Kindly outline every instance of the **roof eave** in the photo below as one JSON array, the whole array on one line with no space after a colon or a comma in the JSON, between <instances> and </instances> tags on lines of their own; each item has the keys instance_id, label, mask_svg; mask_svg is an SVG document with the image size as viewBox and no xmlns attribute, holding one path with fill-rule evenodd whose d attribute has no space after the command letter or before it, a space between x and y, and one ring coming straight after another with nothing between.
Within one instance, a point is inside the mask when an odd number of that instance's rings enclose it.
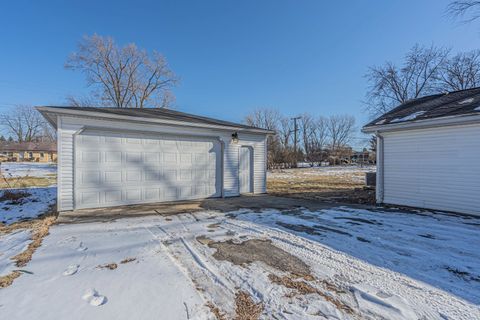
<instances>
[{"instance_id":1,"label":"roof eave","mask_svg":"<svg viewBox=\"0 0 480 320\"><path fill-rule=\"evenodd\" d=\"M192 122L161 119L156 119L141 117L134 117L125 115L107 114L101 114L97 112L85 111L80 111L69 109L60 109L53 107L35 107L56 129L56 115L71 116L90 117L101 119L132 121L147 123L149 123L184 126L201 128L225 130L232 130L241 132L245 132L263 134L275 134L275 131L257 128L246 128L234 126L220 125L198 123ZM55 115L52 119L51 115Z\"/></svg>"},{"instance_id":2,"label":"roof eave","mask_svg":"<svg viewBox=\"0 0 480 320\"><path fill-rule=\"evenodd\" d=\"M417 120L390 124L367 126L363 127L362 130L363 133L371 133L380 132L397 131L413 129L418 129L434 127L443 126L447 126L463 124L467 124L480 123L480 114L463 114L452 116L442 117L431 119Z\"/></svg>"}]
</instances>

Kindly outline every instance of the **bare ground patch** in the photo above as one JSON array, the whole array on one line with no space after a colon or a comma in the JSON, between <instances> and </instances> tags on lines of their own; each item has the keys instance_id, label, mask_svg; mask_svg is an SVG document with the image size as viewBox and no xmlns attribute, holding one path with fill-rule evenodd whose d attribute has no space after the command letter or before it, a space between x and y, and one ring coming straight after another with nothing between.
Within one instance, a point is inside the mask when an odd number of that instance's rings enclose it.
<instances>
[{"instance_id":1,"label":"bare ground patch","mask_svg":"<svg viewBox=\"0 0 480 320\"><path fill-rule=\"evenodd\" d=\"M262 262L271 267L300 277L310 277L310 267L300 259L293 255L277 247L269 240L252 239L244 241L240 243L236 243L231 240L219 242L206 241L204 237L202 243L207 244L209 247L217 249L213 256L215 259L229 261L234 264L239 265L243 265L250 264L256 261L258 262Z\"/></svg>"},{"instance_id":2,"label":"bare ground patch","mask_svg":"<svg viewBox=\"0 0 480 320\"><path fill-rule=\"evenodd\" d=\"M334 305L339 309L347 313L353 314L354 310L346 304L338 299L334 298L334 295L347 293L325 280L317 280L311 273L310 267L300 259L293 255L273 245L270 240L252 239L242 242L236 243L231 240L220 242L215 242L205 236L197 237L198 241L208 246L217 250L213 255L214 259L228 261L236 265L242 266L256 262L262 262L271 267L286 273L288 275L280 276L271 273L268 278L273 283L294 290L288 296L315 294ZM263 310L263 305L254 303L252 298L246 292L238 292L236 296L236 301L237 307L236 312L237 316L242 313L247 318L237 317L236 319L258 319ZM325 289L323 290L315 287L312 283L313 282ZM248 316L254 316L250 318Z\"/></svg>"}]
</instances>

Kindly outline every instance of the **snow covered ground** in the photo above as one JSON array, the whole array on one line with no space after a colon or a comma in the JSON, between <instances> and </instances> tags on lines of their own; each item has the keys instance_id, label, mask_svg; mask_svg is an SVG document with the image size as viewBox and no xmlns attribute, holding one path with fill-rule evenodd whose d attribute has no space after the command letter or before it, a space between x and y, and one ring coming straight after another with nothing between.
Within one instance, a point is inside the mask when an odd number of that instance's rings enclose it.
<instances>
[{"instance_id":1,"label":"snow covered ground","mask_svg":"<svg viewBox=\"0 0 480 320\"><path fill-rule=\"evenodd\" d=\"M0 223L11 224L18 221L34 218L46 212L51 205L55 204L56 200L57 189L55 185L50 187L36 187L21 189L17 189L13 190L28 192L29 196L17 201L8 200L0 201ZM0 190L0 198L5 191L6 190Z\"/></svg>"},{"instance_id":2,"label":"snow covered ground","mask_svg":"<svg viewBox=\"0 0 480 320\"><path fill-rule=\"evenodd\" d=\"M37 250L29 264L24 269L34 274L23 274L9 287L0 290L0 318L13 320L21 319L187 319L187 313L189 319L207 319L211 312L204 305L205 301L197 291L192 282L175 261L173 262L167 249L160 241L153 236L149 228L156 229L156 225L164 222L159 217L148 219L126 219L111 223L96 223L69 225L58 225L50 228L50 235L45 238L43 244ZM112 270L101 266L116 263L116 268Z\"/></svg>"},{"instance_id":3,"label":"snow covered ground","mask_svg":"<svg viewBox=\"0 0 480 320\"><path fill-rule=\"evenodd\" d=\"M56 163L47 163L25 162L4 162L0 164L0 169L2 173L6 178L15 177L23 177L27 176L34 177L44 177L54 175L56 175L57 171L57 167Z\"/></svg>"},{"instance_id":4,"label":"snow covered ground","mask_svg":"<svg viewBox=\"0 0 480 320\"><path fill-rule=\"evenodd\" d=\"M267 174L268 178L273 179L289 179L296 178L296 179L304 177L306 178L323 176L328 177L336 177L340 179L351 179L357 182L361 183L365 181L365 172L376 172L376 166L326 166L324 167L296 168L294 169L285 169L270 171Z\"/></svg>"},{"instance_id":5,"label":"snow covered ground","mask_svg":"<svg viewBox=\"0 0 480 320\"><path fill-rule=\"evenodd\" d=\"M244 290L257 302L263 304L262 319L364 319L480 319L480 224L479 220L423 212L413 213L372 211L342 207L313 212L306 210L283 211L267 210L259 213L246 210L227 213L208 211L164 217L160 216L122 219L115 222L54 225L26 269L34 274L24 274L9 287L0 291L0 313L7 319L154 319L212 319L213 315L205 305L210 302L232 319L235 313L235 294ZM310 275L297 278L294 266L306 264ZM248 253L246 244L250 241L258 241ZM290 280L283 284L275 280L283 277ZM285 257L278 261L279 254Z\"/></svg>"}]
</instances>

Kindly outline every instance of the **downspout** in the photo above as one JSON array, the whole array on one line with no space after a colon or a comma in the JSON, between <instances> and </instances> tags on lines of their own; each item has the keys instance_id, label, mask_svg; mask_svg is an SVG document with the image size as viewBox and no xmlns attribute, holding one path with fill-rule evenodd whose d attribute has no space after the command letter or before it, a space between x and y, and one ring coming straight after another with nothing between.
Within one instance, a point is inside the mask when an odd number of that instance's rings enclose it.
<instances>
[{"instance_id":1,"label":"downspout","mask_svg":"<svg viewBox=\"0 0 480 320\"><path fill-rule=\"evenodd\" d=\"M384 138L377 130L376 134L377 138L377 156L376 154L377 161L377 165L376 186L376 202L380 204L384 202Z\"/></svg>"}]
</instances>

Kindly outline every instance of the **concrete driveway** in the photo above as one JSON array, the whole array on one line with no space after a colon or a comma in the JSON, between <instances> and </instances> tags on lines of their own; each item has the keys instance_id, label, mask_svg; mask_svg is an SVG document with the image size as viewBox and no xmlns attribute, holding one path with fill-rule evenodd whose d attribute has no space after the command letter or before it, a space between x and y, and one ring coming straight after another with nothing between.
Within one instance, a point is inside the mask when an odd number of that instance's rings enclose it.
<instances>
[{"instance_id":1,"label":"concrete driveway","mask_svg":"<svg viewBox=\"0 0 480 320\"><path fill-rule=\"evenodd\" d=\"M86 209L64 212L60 213L56 223L75 223L104 222L113 221L121 218L157 215L165 216L183 213L190 213L198 211L213 210L223 212L228 212L243 209L249 209L255 211L260 211L267 208L281 210L286 210L298 208L305 208L312 211L322 209L341 206L341 203L333 203L304 199L299 199L262 194L260 195L244 195L239 197L223 198L214 198L190 201L172 202L144 204L113 207L93 209ZM358 207L366 207L364 206L358 205Z\"/></svg>"}]
</instances>

